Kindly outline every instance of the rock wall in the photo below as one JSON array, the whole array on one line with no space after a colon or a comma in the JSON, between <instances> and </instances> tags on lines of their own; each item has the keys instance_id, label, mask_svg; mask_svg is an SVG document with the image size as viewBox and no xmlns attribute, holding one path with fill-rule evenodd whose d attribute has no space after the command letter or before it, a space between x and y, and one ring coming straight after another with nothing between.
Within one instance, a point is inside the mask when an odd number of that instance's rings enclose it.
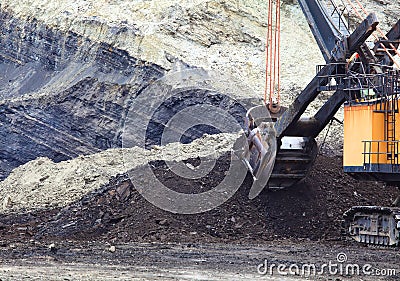
<instances>
[{"instance_id":1,"label":"rock wall","mask_svg":"<svg viewBox=\"0 0 400 281\"><path fill-rule=\"evenodd\" d=\"M242 85L243 91L234 94L238 97L249 97L262 98L264 93L265 75L265 55L264 51L267 21L267 1L259 0L210 0L136 1L122 0L115 3L105 0L93 1L79 0L72 3L68 1L58 1L56 5L51 0L39 1L15 1L5 0L0 4L2 9L23 20L35 18L40 22L64 32L74 32L97 42L103 42L127 51L131 56L159 65L168 70L174 67L175 57L190 65L200 67L227 77L234 83ZM298 5L289 4L284 0L282 21L283 75L284 103L288 103L296 95L299 88L303 88L314 75L315 65L324 61Z\"/></svg>"},{"instance_id":2,"label":"rock wall","mask_svg":"<svg viewBox=\"0 0 400 281\"><path fill-rule=\"evenodd\" d=\"M162 76L165 71L162 67L141 61L131 56L125 51L117 49L106 43L96 42L72 32L63 32L38 22L37 19L21 20L4 11L0 15L0 29L2 36L0 40L0 68L2 72L0 79L0 94L2 98L0 105L0 135L3 145L0 151L0 178L4 178L14 168L40 156L48 157L56 161L70 159L82 154L89 154L113 147L121 147L122 120L132 99L151 82Z\"/></svg>"},{"instance_id":3,"label":"rock wall","mask_svg":"<svg viewBox=\"0 0 400 281\"><path fill-rule=\"evenodd\" d=\"M1 35L0 40L0 68L2 72L0 79L0 94L2 98L0 102L0 137L4 145L0 151L0 178L5 178L13 168L39 157L47 157L57 162L74 158L78 156L96 153L106 149L123 147L121 137L125 119L133 100L153 83L166 74L166 70L159 65L133 57L127 51L118 49L107 43L92 40L74 32L66 32L41 23L35 18L22 20L3 10L0 14ZM233 114L240 123L246 110L227 96L222 96L217 92L188 88L174 94L174 100L164 100L153 121L147 129L148 141L147 145L160 144L159 135L172 115L188 106L195 104L209 104L218 106ZM182 141L188 142L200 137L205 133L219 133L210 127L201 126L192 129ZM148 89L146 93L149 99L161 99L161 93ZM168 92L173 85L162 85L162 81L156 85ZM186 64L180 63L181 71L195 69ZM143 116L139 116L137 123L143 122Z\"/></svg>"}]
</instances>

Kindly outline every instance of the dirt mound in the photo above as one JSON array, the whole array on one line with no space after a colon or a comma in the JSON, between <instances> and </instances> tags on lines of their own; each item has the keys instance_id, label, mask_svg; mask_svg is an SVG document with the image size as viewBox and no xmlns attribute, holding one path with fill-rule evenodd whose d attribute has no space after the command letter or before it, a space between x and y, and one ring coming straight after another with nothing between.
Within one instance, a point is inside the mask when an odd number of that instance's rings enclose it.
<instances>
[{"instance_id":1,"label":"dirt mound","mask_svg":"<svg viewBox=\"0 0 400 281\"><path fill-rule=\"evenodd\" d=\"M3 203L0 213L28 211L46 208L63 207L80 199L86 194L108 183L112 177L123 173L146 164L150 161L161 160L170 161L174 160L179 161L196 157L201 157L213 159L230 150L237 137L237 134L221 134L217 135L205 135L189 144L171 143L164 146L155 146L150 151L136 147L120 149L110 149L95 154L77 157L73 159L56 163L47 158L39 158L15 169L4 181L0 182L0 202Z\"/></svg>"},{"instance_id":2,"label":"dirt mound","mask_svg":"<svg viewBox=\"0 0 400 281\"><path fill-rule=\"evenodd\" d=\"M127 175L117 175L109 183L85 196L80 200L62 209L56 209L19 215L3 215L0 219L0 233L4 239L19 239L42 238L87 240L96 239L123 242L129 241L194 242L247 242L260 243L266 240L287 238L321 240L335 240L341 237L341 220L343 212L354 205L389 205L395 198L398 192L397 188L371 182L359 182L344 174L341 167L341 159L319 156L311 173L305 181L292 188L274 191L265 191L258 197L251 201L247 198L252 178L247 177L238 192L224 204L206 213L191 215L172 214L157 208L144 199L131 184ZM196 180L190 183L193 192L198 192L200 186L213 186L225 177L225 172L229 166L229 155L225 154L219 161L221 165L214 169L207 182ZM152 162L156 176L167 185L181 188L189 186L187 181L173 175L161 161Z\"/></svg>"},{"instance_id":3,"label":"dirt mound","mask_svg":"<svg viewBox=\"0 0 400 281\"><path fill-rule=\"evenodd\" d=\"M314 239L336 239L340 236L342 216L344 212L352 206L361 205L371 205L390 206L398 194L398 188L391 186L385 186L384 184L376 182L363 182L355 180L343 172L341 157L330 157L319 155L311 172L304 182L290 189L286 189L273 192L264 193L264 197L263 201L266 207L266 217L267 227L272 229L274 234L278 237L298 237Z\"/></svg>"}]
</instances>

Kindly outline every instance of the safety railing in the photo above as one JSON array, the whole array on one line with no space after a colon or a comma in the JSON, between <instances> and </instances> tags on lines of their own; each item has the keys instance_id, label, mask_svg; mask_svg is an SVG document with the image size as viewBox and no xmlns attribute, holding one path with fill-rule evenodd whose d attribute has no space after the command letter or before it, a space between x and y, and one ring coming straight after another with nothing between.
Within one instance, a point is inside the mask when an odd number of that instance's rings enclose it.
<instances>
[{"instance_id":1,"label":"safety railing","mask_svg":"<svg viewBox=\"0 0 400 281\"><path fill-rule=\"evenodd\" d=\"M327 65L317 65L316 68L316 75L318 79L318 90L321 91L330 91L343 90L344 88L344 80L347 76L346 71L346 63L331 63L330 66L333 66L333 69L331 73L326 75L320 75L321 70Z\"/></svg>"},{"instance_id":2,"label":"safety railing","mask_svg":"<svg viewBox=\"0 0 400 281\"><path fill-rule=\"evenodd\" d=\"M362 141L364 146L363 157L363 162L364 170L370 170L373 165L375 166L377 171L381 171L384 169L389 172L399 172L399 140L388 141L382 140L365 140L367 141ZM386 164L390 164L389 168L386 168L389 166Z\"/></svg>"},{"instance_id":3,"label":"safety railing","mask_svg":"<svg viewBox=\"0 0 400 281\"><path fill-rule=\"evenodd\" d=\"M382 98L381 101L392 100L397 99L400 94L400 72L389 68L383 68L383 73L366 74L361 62L350 62L345 63L332 63L333 69L331 73L326 75L319 75L320 71L327 65L318 65L316 69L318 80L318 91L336 91L340 90L345 92L346 96L348 102L356 101L357 102L362 101L366 102L375 101L379 98ZM362 73L349 70L352 69L359 69Z\"/></svg>"}]
</instances>

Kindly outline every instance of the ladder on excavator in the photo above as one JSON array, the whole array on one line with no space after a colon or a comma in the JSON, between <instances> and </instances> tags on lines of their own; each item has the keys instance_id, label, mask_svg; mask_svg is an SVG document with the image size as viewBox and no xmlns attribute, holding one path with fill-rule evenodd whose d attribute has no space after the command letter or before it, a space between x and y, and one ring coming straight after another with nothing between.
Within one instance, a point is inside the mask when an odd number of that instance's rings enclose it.
<instances>
[{"instance_id":1,"label":"ladder on excavator","mask_svg":"<svg viewBox=\"0 0 400 281\"><path fill-rule=\"evenodd\" d=\"M385 137L387 152L387 159L389 160L392 167L392 171L395 164L398 164L398 144L396 141L396 113L398 113L397 102L395 98L393 99L387 99L385 102L384 123L385 133Z\"/></svg>"}]
</instances>

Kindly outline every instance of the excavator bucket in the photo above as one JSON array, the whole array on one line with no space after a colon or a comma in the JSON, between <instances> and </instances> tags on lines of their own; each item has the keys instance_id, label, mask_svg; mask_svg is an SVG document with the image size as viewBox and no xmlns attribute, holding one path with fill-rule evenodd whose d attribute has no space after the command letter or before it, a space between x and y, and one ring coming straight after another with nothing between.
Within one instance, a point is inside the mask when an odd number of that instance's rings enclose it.
<instances>
[{"instance_id":1,"label":"excavator bucket","mask_svg":"<svg viewBox=\"0 0 400 281\"><path fill-rule=\"evenodd\" d=\"M258 195L267 184L270 177L271 176L275 161L277 149L277 140L273 120L269 112L265 106L256 106L249 110L246 115L246 127L247 144L243 149L241 157L242 160L245 164L252 175L254 180L252 188L250 189L249 198L252 199Z\"/></svg>"},{"instance_id":2,"label":"excavator bucket","mask_svg":"<svg viewBox=\"0 0 400 281\"><path fill-rule=\"evenodd\" d=\"M246 114L247 136L248 146L244 148L244 153L242 158L248 169L253 176L254 182L249 194L249 198L252 199L256 197L263 189L267 185L273 169L275 162L277 147L277 140L273 120L269 112L265 106L258 106L250 109Z\"/></svg>"},{"instance_id":3,"label":"excavator bucket","mask_svg":"<svg viewBox=\"0 0 400 281\"><path fill-rule=\"evenodd\" d=\"M239 156L253 177L253 184L250 190L249 197L251 199L255 198L265 187L270 188L278 189L292 186L306 177L316 157L318 150L317 144L313 138L299 137L284 137L281 139L277 138L275 127L275 121L280 117L275 114L271 114L265 105L252 107L246 114L246 129L247 143L240 150Z\"/></svg>"}]
</instances>

